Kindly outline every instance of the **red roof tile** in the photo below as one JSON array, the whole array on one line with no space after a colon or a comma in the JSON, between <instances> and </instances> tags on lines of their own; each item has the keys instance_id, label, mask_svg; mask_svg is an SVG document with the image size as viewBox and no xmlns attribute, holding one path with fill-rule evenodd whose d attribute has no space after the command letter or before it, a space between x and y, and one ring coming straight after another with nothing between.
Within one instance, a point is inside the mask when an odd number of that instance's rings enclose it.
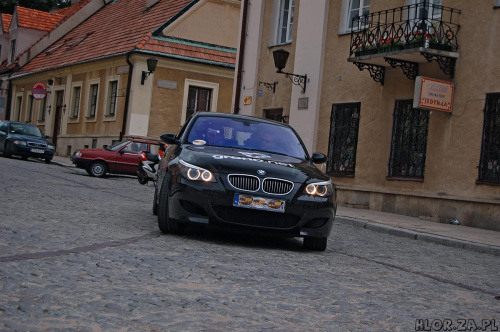
<instances>
[{"instance_id":1,"label":"red roof tile","mask_svg":"<svg viewBox=\"0 0 500 332\"><path fill-rule=\"evenodd\" d=\"M2 13L2 21L3 25L2 28L4 33L7 33L9 30L10 23L13 15L7 14Z\"/></svg>"},{"instance_id":2,"label":"red roof tile","mask_svg":"<svg viewBox=\"0 0 500 332\"><path fill-rule=\"evenodd\" d=\"M47 51L38 55L17 72L15 76L66 66L73 64L95 60L105 57L122 54L135 49L148 33L156 29L173 17L192 1L188 0L163 0L158 2L147 11L146 0L118 0L108 4L70 32L64 37L49 47Z\"/></svg>"}]
</instances>

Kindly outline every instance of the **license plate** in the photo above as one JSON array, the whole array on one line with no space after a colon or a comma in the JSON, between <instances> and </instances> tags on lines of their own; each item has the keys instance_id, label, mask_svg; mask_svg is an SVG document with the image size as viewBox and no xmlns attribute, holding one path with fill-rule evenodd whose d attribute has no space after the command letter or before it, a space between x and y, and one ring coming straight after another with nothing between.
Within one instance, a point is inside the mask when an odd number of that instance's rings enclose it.
<instances>
[{"instance_id":1,"label":"license plate","mask_svg":"<svg viewBox=\"0 0 500 332\"><path fill-rule=\"evenodd\" d=\"M31 152L35 153L39 153L43 154L44 152L45 151L41 149L37 149L33 148L32 147Z\"/></svg>"},{"instance_id":2,"label":"license plate","mask_svg":"<svg viewBox=\"0 0 500 332\"><path fill-rule=\"evenodd\" d=\"M237 207L254 209L285 213L285 201L272 198L266 198L246 195L240 194L234 194L233 206Z\"/></svg>"}]
</instances>

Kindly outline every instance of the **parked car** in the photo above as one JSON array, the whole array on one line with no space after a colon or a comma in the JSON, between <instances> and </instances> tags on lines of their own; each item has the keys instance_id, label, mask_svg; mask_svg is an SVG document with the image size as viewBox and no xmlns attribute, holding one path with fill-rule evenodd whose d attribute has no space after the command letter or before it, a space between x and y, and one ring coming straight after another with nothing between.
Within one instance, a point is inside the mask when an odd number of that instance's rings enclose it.
<instances>
[{"instance_id":1,"label":"parked car","mask_svg":"<svg viewBox=\"0 0 500 332\"><path fill-rule=\"evenodd\" d=\"M24 123L5 120L0 123L0 150L5 157L20 156L24 159L31 157L40 159L44 159L45 163L50 163L53 158L55 151L55 146L43 132L35 125Z\"/></svg>"},{"instance_id":2,"label":"parked car","mask_svg":"<svg viewBox=\"0 0 500 332\"><path fill-rule=\"evenodd\" d=\"M137 167L139 160L139 154L143 151L149 152L155 154L158 152L161 142L153 140L136 138L131 138L102 149L77 149L69 159L79 168L85 169L89 175L97 177L104 177L108 174L114 174L137 175Z\"/></svg>"},{"instance_id":3,"label":"parked car","mask_svg":"<svg viewBox=\"0 0 500 332\"><path fill-rule=\"evenodd\" d=\"M159 169L153 204L153 213L158 214L158 227L164 233L181 233L188 224L204 224L229 230L260 233L288 237L303 237L303 248L321 251L325 250L336 212L336 189L330 178L313 165L326 162L326 156L317 152L310 156L294 129L286 124L248 116L210 112L197 112L189 119L178 134L162 134L161 140L169 145Z\"/></svg>"}]
</instances>

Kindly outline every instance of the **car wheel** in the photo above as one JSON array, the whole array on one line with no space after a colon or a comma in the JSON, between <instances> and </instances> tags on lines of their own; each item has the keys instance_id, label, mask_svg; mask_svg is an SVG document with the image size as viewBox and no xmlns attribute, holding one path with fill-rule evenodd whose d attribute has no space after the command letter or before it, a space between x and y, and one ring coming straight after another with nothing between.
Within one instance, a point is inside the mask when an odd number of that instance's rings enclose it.
<instances>
[{"instance_id":1,"label":"car wheel","mask_svg":"<svg viewBox=\"0 0 500 332\"><path fill-rule=\"evenodd\" d=\"M170 175L164 176L159 196L158 209L158 225L161 232L167 234L165 233L179 234L182 230L181 225L171 218L169 216L168 196L169 192L169 185Z\"/></svg>"},{"instance_id":2,"label":"car wheel","mask_svg":"<svg viewBox=\"0 0 500 332\"><path fill-rule=\"evenodd\" d=\"M103 177L105 176L107 171L107 167L105 163L101 161L94 161L90 166L89 170L91 175L97 177Z\"/></svg>"},{"instance_id":3,"label":"car wheel","mask_svg":"<svg viewBox=\"0 0 500 332\"><path fill-rule=\"evenodd\" d=\"M11 144L10 142L6 142L4 148L4 154L3 152L4 157L11 158L12 154L12 149Z\"/></svg>"},{"instance_id":4,"label":"car wheel","mask_svg":"<svg viewBox=\"0 0 500 332\"><path fill-rule=\"evenodd\" d=\"M50 164L52 159L51 157L46 157L44 160L45 164Z\"/></svg>"},{"instance_id":5,"label":"car wheel","mask_svg":"<svg viewBox=\"0 0 500 332\"><path fill-rule=\"evenodd\" d=\"M139 171L137 172L138 182L142 185L143 185L147 184L149 180L147 174L143 171Z\"/></svg>"},{"instance_id":6,"label":"car wheel","mask_svg":"<svg viewBox=\"0 0 500 332\"><path fill-rule=\"evenodd\" d=\"M152 210L154 215L158 215L158 200L157 189L155 185L154 194L153 206Z\"/></svg>"},{"instance_id":7,"label":"car wheel","mask_svg":"<svg viewBox=\"0 0 500 332\"><path fill-rule=\"evenodd\" d=\"M325 251L327 246L327 240L329 240L325 237L304 237L303 241L303 245L304 249L319 251Z\"/></svg>"}]
</instances>

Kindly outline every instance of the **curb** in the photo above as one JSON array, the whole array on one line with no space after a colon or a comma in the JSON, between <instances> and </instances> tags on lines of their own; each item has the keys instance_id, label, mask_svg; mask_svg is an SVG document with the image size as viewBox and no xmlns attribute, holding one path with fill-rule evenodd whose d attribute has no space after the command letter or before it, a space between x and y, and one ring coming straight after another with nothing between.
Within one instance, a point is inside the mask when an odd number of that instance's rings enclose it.
<instances>
[{"instance_id":1,"label":"curb","mask_svg":"<svg viewBox=\"0 0 500 332\"><path fill-rule=\"evenodd\" d=\"M488 245L450 238L432 234L424 233L377 223L353 218L340 216L336 216L335 221L339 223L369 230L391 235L437 244L450 247L463 249L483 253L492 254L490 255L500 256L500 247L496 247Z\"/></svg>"}]
</instances>

